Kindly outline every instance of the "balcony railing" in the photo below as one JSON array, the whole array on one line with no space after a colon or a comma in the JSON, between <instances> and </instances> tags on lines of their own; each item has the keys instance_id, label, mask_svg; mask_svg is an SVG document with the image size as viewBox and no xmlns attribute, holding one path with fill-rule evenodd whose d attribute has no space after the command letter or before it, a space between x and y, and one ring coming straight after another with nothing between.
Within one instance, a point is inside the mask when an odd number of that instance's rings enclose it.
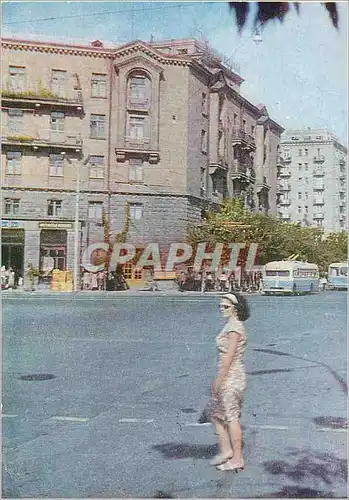
<instances>
[{"instance_id":1,"label":"balcony railing","mask_svg":"<svg viewBox=\"0 0 349 500\"><path fill-rule=\"evenodd\" d=\"M240 179L238 178L248 181L253 181L255 176L254 177L254 172L252 168L248 165L241 164L238 160L234 160L233 163L232 167L231 174L232 179Z\"/></svg>"},{"instance_id":2,"label":"balcony railing","mask_svg":"<svg viewBox=\"0 0 349 500\"><path fill-rule=\"evenodd\" d=\"M322 212L318 212L314 214L313 218L316 219L324 219L324 213Z\"/></svg>"},{"instance_id":3,"label":"balcony railing","mask_svg":"<svg viewBox=\"0 0 349 500\"><path fill-rule=\"evenodd\" d=\"M321 167L317 167L319 168L314 169L313 174L315 176L324 176L325 174L325 172L323 168Z\"/></svg>"},{"instance_id":4,"label":"balcony railing","mask_svg":"<svg viewBox=\"0 0 349 500\"><path fill-rule=\"evenodd\" d=\"M281 192L284 191L290 191L291 189L291 185L287 183L280 183L280 187L279 188Z\"/></svg>"},{"instance_id":5,"label":"balcony railing","mask_svg":"<svg viewBox=\"0 0 349 500\"><path fill-rule=\"evenodd\" d=\"M324 203L324 199L320 197L316 197L313 201L313 204L316 205L323 205Z\"/></svg>"},{"instance_id":6,"label":"balcony railing","mask_svg":"<svg viewBox=\"0 0 349 500\"><path fill-rule=\"evenodd\" d=\"M21 146L30 145L35 148L40 147L47 147L56 145L71 148L76 148L80 150L82 146L82 139L80 134L72 134L64 132L60 132L44 129L30 133L14 132L4 127L2 130L2 144Z\"/></svg>"},{"instance_id":7,"label":"balcony railing","mask_svg":"<svg viewBox=\"0 0 349 500\"><path fill-rule=\"evenodd\" d=\"M280 205L287 206L291 205L291 200L289 199L285 199L281 198L280 203Z\"/></svg>"},{"instance_id":8,"label":"balcony railing","mask_svg":"<svg viewBox=\"0 0 349 500\"><path fill-rule=\"evenodd\" d=\"M148 98L140 97L137 98L133 97L129 97L128 100L128 107L129 109L133 109L148 110L150 107L150 101Z\"/></svg>"},{"instance_id":9,"label":"balcony railing","mask_svg":"<svg viewBox=\"0 0 349 500\"><path fill-rule=\"evenodd\" d=\"M283 161L283 164L288 164L292 162L292 157L290 156L286 157L284 157L282 161Z\"/></svg>"},{"instance_id":10,"label":"balcony railing","mask_svg":"<svg viewBox=\"0 0 349 500\"><path fill-rule=\"evenodd\" d=\"M346 162L344 158L341 158L339 161L339 165L341 166L345 166L346 164Z\"/></svg>"},{"instance_id":11,"label":"balcony railing","mask_svg":"<svg viewBox=\"0 0 349 500\"><path fill-rule=\"evenodd\" d=\"M61 106L75 107L82 109L83 99L82 93L80 89L69 89L65 96L58 95L49 89L45 88L38 89L32 88L33 89L17 90L12 90L2 89L1 94L1 100L4 102L23 102L37 104L47 104L45 105L53 104Z\"/></svg>"},{"instance_id":12,"label":"balcony railing","mask_svg":"<svg viewBox=\"0 0 349 500\"><path fill-rule=\"evenodd\" d=\"M150 149L150 138L144 138L146 137L140 138L134 138L126 135L125 142L126 147L133 149Z\"/></svg>"},{"instance_id":13,"label":"balcony railing","mask_svg":"<svg viewBox=\"0 0 349 500\"><path fill-rule=\"evenodd\" d=\"M287 212L283 212L281 216L281 218L286 220L287 218L287 220L291 218L291 215Z\"/></svg>"},{"instance_id":14,"label":"balcony railing","mask_svg":"<svg viewBox=\"0 0 349 500\"><path fill-rule=\"evenodd\" d=\"M316 163L323 163L325 160L325 156L321 154L317 154L319 155L314 156L313 160L315 164Z\"/></svg>"},{"instance_id":15,"label":"balcony railing","mask_svg":"<svg viewBox=\"0 0 349 500\"><path fill-rule=\"evenodd\" d=\"M243 130L237 127L233 127L232 134L232 142L234 143L243 141L244 143L252 148L255 148L255 139L252 135L248 134Z\"/></svg>"},{"instance_id":16,"label":"balcony railing","mask_svg":"<svg viewBox=\"0 0 349 500\"><path fill-rule=\"evenodd\" d=\"M280 177L289 177L291 176L291 172L290 169L286 168L282 168L284 169L281 169L280 173Z\"/></svg>"},{"instance_id":17,"label":"balcony railing","mask_svg":"<svg viewBox=\"0 0 349 500\"><path fill-rule=\"evenodd\" d=\"M340 185L339 190L339 192L346 192L346 187L342 185Z\"/></svg>"}]
</instances>

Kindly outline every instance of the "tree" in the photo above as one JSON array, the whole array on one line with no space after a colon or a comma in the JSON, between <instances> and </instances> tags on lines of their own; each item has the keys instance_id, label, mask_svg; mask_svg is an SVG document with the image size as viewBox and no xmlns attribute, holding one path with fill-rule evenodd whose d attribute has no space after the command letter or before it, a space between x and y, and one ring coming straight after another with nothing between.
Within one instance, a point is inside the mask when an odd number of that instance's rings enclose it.
<instances>
[{"instance_id":1,"label":"tree","mask_svg":"<svg viewBox=\"0 0 349 500\"><path fill-rule=\"evenodd\" d=\"M256 26L260 24L265 24L273 20L278 20L282 23L286 15L293 5L299 15L300 11L300 2L258 2L257 12L254 23ZM248 19L250 11L250 2L229 2L229 6L232 11L234 11L239 32L241 32L245 25ZM332 23L335 28L338 29L338 12L336 2L326 2L321 4L327 9Z\"/></svg>"}]
</instances>

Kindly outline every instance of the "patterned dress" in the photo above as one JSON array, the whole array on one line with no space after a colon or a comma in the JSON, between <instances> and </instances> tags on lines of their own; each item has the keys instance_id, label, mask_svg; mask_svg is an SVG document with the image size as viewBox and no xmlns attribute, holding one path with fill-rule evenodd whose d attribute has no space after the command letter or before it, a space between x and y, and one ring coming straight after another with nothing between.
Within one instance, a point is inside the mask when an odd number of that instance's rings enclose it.
<instances>
[{"instance_id":1,"label":"patterned dress","mask_svg":"<svg viewBox=\"0 0 349 500\"><path fill-rule=\"evenodd\" d=\"M224 380L222 387L218 394L213 394L210 407L210 413L211 419L219 420L226 423L240 418L240 413L244 398L244 394L246 387L246 377L243 359L244 352L247 340L246 333L243 323L235 316L232 316L216 338L216 344L219 352L218 367L219 370L223 360L224 353L228 351L228 337L234 332L239 333L235 354L227 375Z\"/></svg>"}]
</instances>

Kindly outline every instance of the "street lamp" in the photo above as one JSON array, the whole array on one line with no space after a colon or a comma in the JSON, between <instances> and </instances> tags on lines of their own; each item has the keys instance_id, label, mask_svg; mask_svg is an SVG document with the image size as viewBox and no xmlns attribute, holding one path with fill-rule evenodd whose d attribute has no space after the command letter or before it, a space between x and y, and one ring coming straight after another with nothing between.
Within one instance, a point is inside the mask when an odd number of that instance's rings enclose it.
<instances>
[{"instance_id":1,"label":"street lamp","mask_svg":"<svg viewBox=\"0 0 349 500\"><path fill-rule=\"evenodd\" d=\"M76 293L78 290L78 283L79 257L79 213L80 191L80 168L81 164L85 166L89 162L90 156L89 154L83 162L76 160L76 165L74 165L73 161L67 157L66 158L68 162L74 169L76 173L75 206L75 213L74 236L74 255L73 278L73 288ZM65 152L60 153L65 157Z\"/></svg>"}]
</instances>

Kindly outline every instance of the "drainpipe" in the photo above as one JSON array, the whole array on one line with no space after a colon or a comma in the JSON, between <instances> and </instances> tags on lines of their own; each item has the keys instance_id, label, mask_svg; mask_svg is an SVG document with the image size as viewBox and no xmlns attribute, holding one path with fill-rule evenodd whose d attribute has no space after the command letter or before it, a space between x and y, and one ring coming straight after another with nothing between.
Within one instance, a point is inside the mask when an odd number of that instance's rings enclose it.
<instances>
[{"instance_id":1,"label":"drainpipe","mask_svg":"<svg viewBox=\"0 0 349 500\"><path fill-rule=\"evenodd\" d=\"M107 179L108 187L108 217L109 227L111 224L111 176L110 172L111 168L111 140L112 108L113 81L113 60L111 57L109 68L109 106L108 129L108 148L107 157L108 175Z\"/></svg>"}]
</instances>

